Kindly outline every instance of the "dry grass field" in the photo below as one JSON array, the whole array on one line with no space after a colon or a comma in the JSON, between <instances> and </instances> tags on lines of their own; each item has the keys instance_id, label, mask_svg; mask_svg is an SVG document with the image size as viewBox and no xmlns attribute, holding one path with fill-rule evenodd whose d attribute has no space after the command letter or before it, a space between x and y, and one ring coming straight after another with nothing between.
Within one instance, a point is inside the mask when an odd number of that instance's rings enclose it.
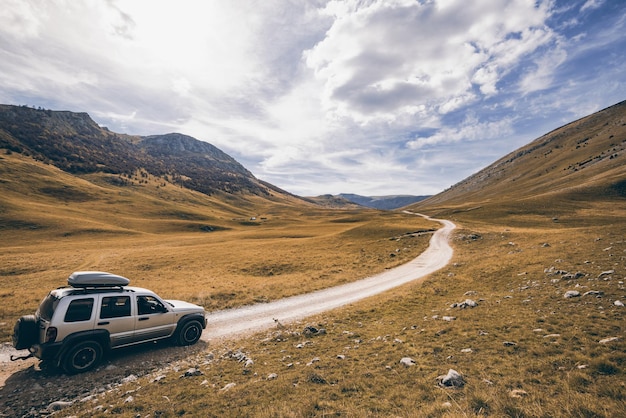
<instances>
[{"instance_id":1,"label":"dry grass field","mask_svg":"<svg viewBox=\"0 0 626 418\"><path fill-rule=\"evenodd\" d=\"M0 204L0 281L0 341L9 341L14 321L22 315L32 313L49 290L66 284L67 276L76 270L104 270L130 277L132 285L150 288L167 298L189 300L212 310L272 300L356 280L403 263L417 256L427 245L430 234L414 236L409 233L437 228L438 224L413 215L367 210L352 211L327 210L300 202L274 202L252 197L225 204L217 199L169 185L157 188L162 182L150 178L131 186L116 186L106 182L104 176L80 179L13 153L2 157L0 168L4 197Z\"/></svg>"},{"instance_id":2,"label":"dry grass field","mask_svg":"<svg viewBox=\"0 0 626 418\"><path fill-rule=\"evenodd\" d=\"M453 263L420 284L411 284L350 307L236 341L212 341L205 351L163 368L148 371L135 381L67 410L67 415L92 416L136 416L367 417L619 417L626 411L624 307L615 305L615 301L626 301L624 258L626 254L626 208L615 203L610 211L602 204L561 212L564 216L557 222L552 217L518 216L501 221L479 211L470 211L473 217L453 216L459 227L453 241L455 252ZM437 379L451 368L462 374L466 384L460 388L439 387ZM324 335L306 335L306 325L327 330ZM475 308L452 307L468 298L478 303ZM183 377L186 369L197 368L198 375ZM564 298L566 291L577 290L581 296ZM399 361L408 356L415 364L407 367Z\"/></svg>"}]
</instances>

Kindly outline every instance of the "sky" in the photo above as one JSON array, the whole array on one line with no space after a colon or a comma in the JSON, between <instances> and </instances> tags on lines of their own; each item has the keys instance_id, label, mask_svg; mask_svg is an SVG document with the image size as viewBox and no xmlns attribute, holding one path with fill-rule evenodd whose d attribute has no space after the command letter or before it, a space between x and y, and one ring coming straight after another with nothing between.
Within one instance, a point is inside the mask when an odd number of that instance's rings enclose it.
<instances>
[{"instance_id":1,"label":"sky","mask_svg":"<svg viewBox=\"0 0 626 418\"><path fill-rule=\"evenodd\" d=\"M0 103L88 113L99 124L119 133L146 135L179 132L213 144L236 159L259 178L300 196L347 193L375 196L399 194L429 195L438 193L555 128L626 99L626 0L99 0L0 0Z\"/></svg>"}]
</instances>

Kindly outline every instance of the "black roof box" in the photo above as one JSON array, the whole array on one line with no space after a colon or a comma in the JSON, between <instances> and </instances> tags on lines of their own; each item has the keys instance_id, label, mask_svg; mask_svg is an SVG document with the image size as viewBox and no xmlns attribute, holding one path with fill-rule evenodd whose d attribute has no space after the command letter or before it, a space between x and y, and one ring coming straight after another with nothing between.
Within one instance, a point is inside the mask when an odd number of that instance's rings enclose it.
<instances>
[{"instance_id":1,"label":"black roof box","mask_svg":"<svg viewBox=\"0 0 626 418\"><path fill-rule=\"evenodd\" d=\"M73 287L77 288L96 287L117 287L129 285L130 280L125 277L106 272L94 271L79 271L71 274L68 279L68 284Z\"/></svg>"}]
</instances>

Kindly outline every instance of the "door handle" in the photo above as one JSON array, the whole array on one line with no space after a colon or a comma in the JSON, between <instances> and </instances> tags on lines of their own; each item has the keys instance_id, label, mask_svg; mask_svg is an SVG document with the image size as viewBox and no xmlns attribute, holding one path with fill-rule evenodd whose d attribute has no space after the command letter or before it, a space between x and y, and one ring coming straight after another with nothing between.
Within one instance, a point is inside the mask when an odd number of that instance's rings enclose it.
<instances>
[{"instance_id":1,"label":"door handle","mask_svg":"<svg viewBox=\"0 0 626 418\"><path fill-rule=\"evenodd\" d=\"M111 323L109 321L105 321L103 322L99 322L98 325L107 325Z\"/></svg>"},{"instance_id":2,"label":"door handle","mask_svg":"<svg viewBox=\"0 0 626 418\"><path fill-rule=\"evenodd\" d=\"M141 321L145 321L150 319L147 317L142 317L137 320Z\"/></svg>"}]
</instances>

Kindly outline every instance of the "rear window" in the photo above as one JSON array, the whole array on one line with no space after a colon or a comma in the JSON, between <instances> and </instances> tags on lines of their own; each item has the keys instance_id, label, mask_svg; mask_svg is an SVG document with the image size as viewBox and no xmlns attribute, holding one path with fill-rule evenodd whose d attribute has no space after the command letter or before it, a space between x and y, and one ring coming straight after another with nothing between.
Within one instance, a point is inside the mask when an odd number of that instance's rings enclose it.
<instances>
[{"instance_id":1,"label":"rear window","mask_svg":"<svg viewBox=\"0 0 626 418\"><path fill-rule=\"evenodd\" d=\"M70 302L63 322L73 322L86 321L91 318L92 311L94 303L94 298L87 298L83 299L76 299Z\"/></svg>"},{"instance_id":2,"label":"rear window","mask_svg":"<svg viewBox=\"0 0 626 418\"><path fill-rule=\"evenodd\" d=\"M38 312L38 316L43 319L47 321L51 321L52 317L60 299L51 293L44 298L39 307Z\"/></svg>"}]
</instances>

